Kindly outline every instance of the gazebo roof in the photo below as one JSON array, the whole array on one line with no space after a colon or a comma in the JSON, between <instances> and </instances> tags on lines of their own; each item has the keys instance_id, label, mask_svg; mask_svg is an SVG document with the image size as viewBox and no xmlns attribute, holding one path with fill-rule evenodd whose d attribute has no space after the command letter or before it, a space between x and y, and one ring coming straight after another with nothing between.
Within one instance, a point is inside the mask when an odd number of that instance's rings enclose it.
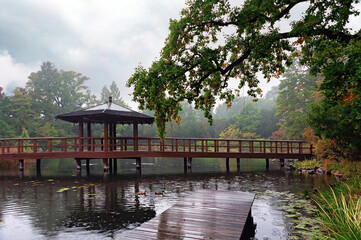
<instances>
[{"instance_id":1,"label":"gazebo roof","mask_svg":"<svg viewBox=\"0 0 361 240\"><path fill-rule=\"evenodd\" d=\"M84 110L57 115L55 118L74 123L84 122L82 123L101 123L124 124L154 124L154 117L135 111L126 108L113 103L110 96L109 103L100 105Z\"/></svg>"}]
</instances>

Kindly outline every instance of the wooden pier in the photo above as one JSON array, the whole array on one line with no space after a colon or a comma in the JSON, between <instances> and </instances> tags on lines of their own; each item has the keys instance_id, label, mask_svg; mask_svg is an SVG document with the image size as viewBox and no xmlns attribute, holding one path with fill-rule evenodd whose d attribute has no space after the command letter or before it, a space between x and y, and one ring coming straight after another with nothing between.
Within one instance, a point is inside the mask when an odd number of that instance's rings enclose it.
<instances>
[{"instance_id":1,"label":"wooden pier","mask_svg":"<svg viewBox=\"0 0 361 240\"><path fill-rule=\"evenodd\" d=\"M251 207L253 203L255 195L254 193L241 192L200 190L184 199L156 217L151 220L132 230L123 233L119 238L124 240L155 239L218 239L220 240L225 239L229 240L234 239L242 239L242 234L247 223L253 225L253 221L251 215Z\"/></svg>"}]
</instances>

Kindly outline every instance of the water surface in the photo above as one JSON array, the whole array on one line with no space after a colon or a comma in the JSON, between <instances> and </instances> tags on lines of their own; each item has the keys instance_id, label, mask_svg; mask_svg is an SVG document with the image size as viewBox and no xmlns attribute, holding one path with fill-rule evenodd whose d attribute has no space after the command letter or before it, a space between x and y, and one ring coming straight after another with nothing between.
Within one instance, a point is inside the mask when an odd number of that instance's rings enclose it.
<instances>
[{"instance_id":1,"label":"water surface","mask_svg":"<svg viewBox=\"0 0 361 240\"><path fill-rule=\"evenodd\" d=\"M224 159L193 159L193 167L191 172L184 173L183 159L173 159L149 158L142 160L142 175L137 174L134 160L118 160L118 174L103 173L101 160L91 160L90 172L85 171L85 165L80 172L75 170L75 161L70 159L48 160L43 160L41 175L37 174L34 165L27 164L24 174L20 175L17 170L6 171L0 170L0 239L116 239L123 232L134 228L156 216L198 189L211 189L216 190L253 192L257 194L252 209L252 215L257 226L254 239L288 239L294 232L285 212L278 208L283 201L282 194L302 193L328 185L333 180L325 176L296 175L289 171L281 170L278 161L270 162L270 169L266 172L264 159L241 159L241 170L237 171L235 160L231 159L230 163L231 173L226 172ZM147 195L139 196L135 193L147 190ZM162 190L166 191L164 196L154 194Z\"/></svg>"}]
</instances>

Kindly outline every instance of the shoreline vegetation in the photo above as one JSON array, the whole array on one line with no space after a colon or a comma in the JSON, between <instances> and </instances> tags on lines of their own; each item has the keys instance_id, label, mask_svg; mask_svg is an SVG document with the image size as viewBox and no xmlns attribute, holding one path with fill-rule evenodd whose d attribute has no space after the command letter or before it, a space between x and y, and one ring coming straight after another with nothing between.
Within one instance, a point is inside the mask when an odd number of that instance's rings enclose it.
<instances>
[{"instance_id":1,"label":"shoreline vegetation","mask_svg":"<svg viewBox=\"0 0 361 240\"><path fill-rule=\"evenodd\" d=\"M361 162L343 160L339 161L333 160L321 160L313 159L300 162L296 162L294 167L299 171L306 174L332 174L340 181L336 184L331 185L326 190L314 190L311 196L318 208L318 215L321 222L322 232L321 230L319 239L342 239L353 240L361 239Z\"/></svg>"}]
</instances>

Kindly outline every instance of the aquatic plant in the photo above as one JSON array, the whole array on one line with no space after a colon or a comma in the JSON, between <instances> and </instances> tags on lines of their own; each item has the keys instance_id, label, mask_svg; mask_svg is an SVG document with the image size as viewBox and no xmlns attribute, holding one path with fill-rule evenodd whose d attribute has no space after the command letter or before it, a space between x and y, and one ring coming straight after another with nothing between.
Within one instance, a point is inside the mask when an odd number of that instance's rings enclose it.
<instances>
[{"instance_id":1,"label":"aquatic plant","mask_svg":"<svg viewBox=\"0 0 361 240\"><path fill-rule=\"evenodd\" d=\"M320 216L324 230L324 238L339 239L356 240L361 239L361 196L352 191L347 184L344 183L334 189L331 187L329 191L321 192L319 196L315 200L320 210ZM360 187L359 183L356 184Z\"/></svg>"}]
</instances>

